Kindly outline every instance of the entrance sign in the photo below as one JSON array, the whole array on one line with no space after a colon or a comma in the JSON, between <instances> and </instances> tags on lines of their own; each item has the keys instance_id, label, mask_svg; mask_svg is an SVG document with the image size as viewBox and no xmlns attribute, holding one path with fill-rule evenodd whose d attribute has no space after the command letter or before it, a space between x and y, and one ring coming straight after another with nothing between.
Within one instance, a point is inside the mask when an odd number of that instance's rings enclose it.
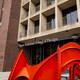
<instances>
[{"instance_id":1,"label":"entrance sign","mask_svg":"<svg viewBox=\"0 0 80 80\"><path fill-rule=\"evenodd\" d=\"M70 80L75 80L75 76L77 76L80 80L80 45L76 44L78 43L71 42L69 43L68 43L61 47L61 49L58 45L57 51L53 54L47 58L37 65L31 66L29 64L23 50L21 50L21 51L17 58L12 70L8 80L61 80L61 75L69 68L70 68L69 70Z\"/></svg>"},{"instance_id":2,"label":"entrance sign","mask_svg":"<svg viewBox=\"0 0 80 80\"><path fill-rule=\"evenodd\" d=\"M50 42L54 42L58 41L58 38L55 38L51 39L47 39L39 41L37 41L30 43L26 43L25 45L23 44L24 45L19 45L19 47L29 46L37 44L41 44Z\"/></svg>"}]
</instances>

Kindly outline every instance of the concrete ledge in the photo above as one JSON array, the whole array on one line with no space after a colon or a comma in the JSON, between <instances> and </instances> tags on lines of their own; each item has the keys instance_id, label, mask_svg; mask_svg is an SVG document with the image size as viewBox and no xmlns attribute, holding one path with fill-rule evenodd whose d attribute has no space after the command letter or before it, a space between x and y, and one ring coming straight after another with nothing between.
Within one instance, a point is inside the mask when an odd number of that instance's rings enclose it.
<instances>
[{"instance_id":1,"label":"concrete ledge","mask_svg":"<svg viewBox=\"0 0 80 80\"><path fill-rule=\"evenodd\" d=\"M10 72L0 72L0 80L8 80L8 78L10 74Z\"/></svg>"}]
</instances>

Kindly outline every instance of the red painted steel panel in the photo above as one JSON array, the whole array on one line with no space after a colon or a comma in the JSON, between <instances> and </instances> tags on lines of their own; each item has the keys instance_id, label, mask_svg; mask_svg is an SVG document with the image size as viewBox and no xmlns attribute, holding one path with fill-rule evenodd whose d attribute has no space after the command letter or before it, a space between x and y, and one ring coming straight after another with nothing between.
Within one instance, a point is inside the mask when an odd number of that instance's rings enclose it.
<instances>
[{"instance_id":1,"label":"red painted steel panel","mask_svg":"<svg viewBox=\"0 0 80 80\"><path fill-rule=\"evenodd\" d=\"M60 48L58 46L57 52L56 52L47 58L37 65L31 66L29 64L27 60L23 50L22 50L18 56L16 61L14 65L8 80L61 80L61 74L63 74L69 67L70 69L70 80L75 80L75 75L77 75L80 80L80 45L76 44L78 43L71 42L66 44Z\"/></svg>"}]
</instances>

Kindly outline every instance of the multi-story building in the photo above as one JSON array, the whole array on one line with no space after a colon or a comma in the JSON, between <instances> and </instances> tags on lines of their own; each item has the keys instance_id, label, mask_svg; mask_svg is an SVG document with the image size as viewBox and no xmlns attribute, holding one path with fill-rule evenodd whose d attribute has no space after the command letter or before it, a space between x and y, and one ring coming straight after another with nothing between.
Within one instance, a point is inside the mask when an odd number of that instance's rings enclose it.
<instances>
[{"instance_id":1,"label":"multi-story building","mask_svg":"<svg viewBox=\"0 0 80 80\"><path fill-rule=\"evenodd\" d=\"M22 0L21 7L21 11L18 34L18 40L19 46L22 50L23 48L25 52L29 62L32 65L37 64L50 55L56 51L58 45L61 46L68 42L75 42L80 43L80 12L80 0Z\"/></svg>"},{"instance_id":2,"label":"multi-story building","mask_svg":"<svg viewBox=\"0 0 80 80\"><path fill-rule=\"evenodd\" d=\"M0 0L0 71L10 71L12 68L16 58L17 58L18 52L20 51L18 51L17 36L18 30L20 11L21 0Z\"/></svg>"}]
</instances>

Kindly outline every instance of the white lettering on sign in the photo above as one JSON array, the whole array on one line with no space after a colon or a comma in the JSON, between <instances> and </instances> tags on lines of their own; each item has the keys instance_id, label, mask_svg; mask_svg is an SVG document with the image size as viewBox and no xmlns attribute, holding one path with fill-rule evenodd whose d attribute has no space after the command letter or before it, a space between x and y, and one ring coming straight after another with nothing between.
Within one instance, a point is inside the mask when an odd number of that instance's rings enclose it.
<instances>
[{"instance_id":1,"label":"white lettering on sign","mask_svg":"<svg viewBox=\"0 0 80 80\"><path fill-rule=\"evenodd\" d=\"M52 38L54 39L49 39L37 41L32 43L28 43L24 45L27 46L28 46L36 44L41 44L49 42L53 42L58 41L58 38Z\"/></svg>"}]
</instances>

